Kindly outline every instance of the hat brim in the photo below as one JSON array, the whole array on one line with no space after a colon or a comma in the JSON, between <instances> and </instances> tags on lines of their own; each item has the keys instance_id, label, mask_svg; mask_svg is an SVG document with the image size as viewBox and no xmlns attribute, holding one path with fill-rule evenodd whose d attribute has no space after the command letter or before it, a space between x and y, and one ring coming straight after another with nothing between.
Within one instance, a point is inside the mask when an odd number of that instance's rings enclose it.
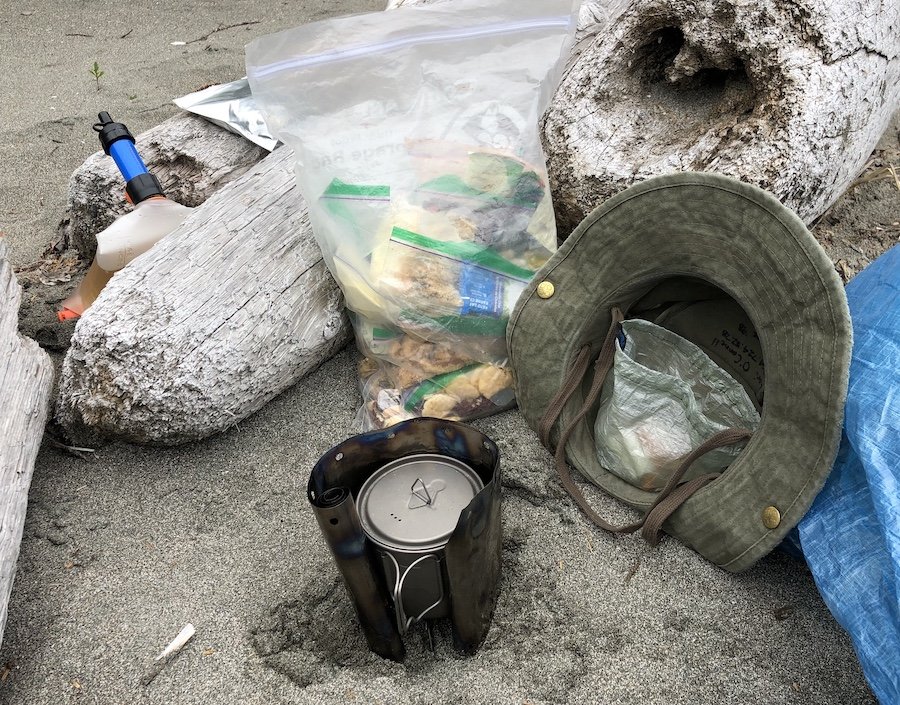
<instances>
[{"instance_id":1,"label":"hat brim","mask_svg":"<svg viewBox=\"0 0 900 705\"><path fill-rule=\"evenodd\" d=\"M701 279L720 288L744 308L759 335L765 363L765 387L760 426L739 458L716 480L693 495L663 528L726 570L744 570L774 548L805 513L829 474L840 440L852 339L849 313L843 287L827 256L800 220L764 190L715 174L681 173L650 179L617 195L589 215L538 273L520 298L511 317L507 342L516 379L519 407L535 430L545 409L561 385L578 350L586 343L598 347L609 325L611 306L627 309L652 283L679 276ZM568 461L605 491L637 508L648 507L656 495L628 484L599 465L594 448L592 414L577 426L567 447ZM577 390L563 410L556 428L566 427L584 401L584 394ZM762 514L773 506L781 513L779 526L768 529ZM552 281L556 293L546 300L535 295L541 281Z\"/></svg>"}]
</instances>

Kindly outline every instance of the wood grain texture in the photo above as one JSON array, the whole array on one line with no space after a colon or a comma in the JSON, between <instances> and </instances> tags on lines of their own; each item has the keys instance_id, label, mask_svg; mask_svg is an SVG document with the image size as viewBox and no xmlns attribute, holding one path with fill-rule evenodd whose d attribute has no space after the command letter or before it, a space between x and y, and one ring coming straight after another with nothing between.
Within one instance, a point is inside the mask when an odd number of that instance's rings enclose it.
<instances>
[{"instance_id":1,"label":"wood grain texture","mask_svg":"<svg viewBox=\"0 0 900 705\"><path fill-rule=\"evenodd\" d=\"M631 184L657 174L683 170L716 171L766 188L809 223L835 201L861 170L900 102L900 4L875 0L763 0L751 3L735 0L635 0L629 4L607 2L608 16L598 18L604 28L580 46L580 54L569 68L544 119L543 131L561 236L567 234L594 207Z\"/></svg>"},{"instance_id":2,"label":"wood grain texture","mask_svg":"<svg viewBox=\"0 0 900 705\"><path fill-rule=\"evenodd\" d=\"M150 171L157 177L170 198L187 206L199 206L217 189L239 176L269 153L245 139L195 115L181 113L135 137L136 148ZM70 177L66 220L59 227L66 244L77 249L84 260L93 258L96 248L96 235L132 207L124 200L124 181L111 158L99 151L87 159Z\"/></svg>"},{"instance_id":3,"label":"wood grain texture","mask_svg":"<svg viewBox=\"0 0 900 705\"><path fill-rule=\"evenodd\" d=\"M350 329L340 292L325 265L310 228L305 205L295 186L292 152L280 147L239 179L224 187L194 212L182 226L114 276L95 303L79 321L62 368L57 416L73 437L111 436L136 442L175 444L199 439L228 428L250 414L334 354L350 339Z\"/></svg>"},{"instance_id":4,"label":"wood grain texture","mask_svg":"<svg viewBox=\"0 0 900 705\"><path fill-rule=\"evenodd\" d=\"M49 357L35 342L18 334L18 315L21 299L21 291L7 257L7 244L0 237L0 641L7 618L7 607L13 583L25 517L29 489L36 457L43 436L53 379L53 367Z\"/></svg>"}]
</instances>

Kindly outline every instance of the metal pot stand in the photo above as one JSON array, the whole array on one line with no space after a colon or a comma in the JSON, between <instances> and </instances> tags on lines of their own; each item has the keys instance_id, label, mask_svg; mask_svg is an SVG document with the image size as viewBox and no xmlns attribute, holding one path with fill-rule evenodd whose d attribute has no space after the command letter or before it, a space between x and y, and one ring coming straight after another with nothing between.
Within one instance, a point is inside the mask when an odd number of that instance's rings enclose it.
<instances>
[{"instance_id":1,"label":"metal pot stand","mask_svg":"<svg viewBox=\"0 0 900 705\"><path fill-rule=\"evenodd\" d=\"M382 430L354 436L326 452L314 467L309 480L308 496L321 529L344 580L372 652L399 662L405 656L402 634L418 620L447 615L451 620L454 648L466 654L474 653L486 637L496 602L500 570L501 544L499 451L493 441L469 425L432 418L416 418ZM455 493L456 506L475 493L461 511L445 544L441 545L447 531L435 530L413 551L408 543L410 532L390 529L383 520L392 513L388 502L402 498L409 512L397 515L417 522L423 511L446 506ZM411 469L418 462L434 460L433 456L442 456L436 463L456 466L463 480L437 485L424 465ZM412 600L403 594L404 584L426 584L429 578L420 572L440 573L438 592ZM372 494L373 481L393 471L380 496ZM357 504L363 500L362 518ZM404 548L412 560L404 560Z\"/></svg>"}]
</instances>

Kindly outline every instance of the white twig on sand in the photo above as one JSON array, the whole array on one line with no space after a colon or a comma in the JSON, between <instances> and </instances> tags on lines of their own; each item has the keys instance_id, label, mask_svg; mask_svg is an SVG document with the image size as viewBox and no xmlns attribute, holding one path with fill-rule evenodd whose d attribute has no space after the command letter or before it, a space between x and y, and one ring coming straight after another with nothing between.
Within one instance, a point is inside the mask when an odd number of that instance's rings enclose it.
<instances>
[{"instance_id":1,"label":"white twig on sand","mask_svg":"<svg viewBox=\"0 0 900 705\"><path fill-rule=\"evenodd\" d=\"M195 629L193 625L188 623L161 653L156 657L155 661L158 662L179 651L195 634Z\"/></svg>"},{"instance_id":2,"label":"white twig on sand","mask_svg":"<svg viewBox=\"0 0 900 705\"><path fill-rule=\"evenodd\" d=\"M193 625L188 623L160 654L153 661L145 671L140 680L142 685L147 686L156 678L163 669L180 651L195 634L195 629Z\"/></svg>"}]
</instances>

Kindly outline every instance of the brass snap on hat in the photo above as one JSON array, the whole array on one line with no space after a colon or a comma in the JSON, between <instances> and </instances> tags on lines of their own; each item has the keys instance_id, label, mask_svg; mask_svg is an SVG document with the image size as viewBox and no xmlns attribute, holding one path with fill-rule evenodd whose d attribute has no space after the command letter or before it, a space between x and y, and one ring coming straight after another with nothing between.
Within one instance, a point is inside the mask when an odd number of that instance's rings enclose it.
<instances>
[{"instance_id":1,"label":"brass snap on hat","mask_svg":"<svg viewBox=\"0 0 900 705\"><path fill-rule=\"evenodd\" d=\"M692 341L743 385L761 411L760 425L739 457L717 478L688 497L665 522L662 529L730 572L744 570L773 549L806 512L830 472L840 438L852 340L849 314L843 286L826 255L799 218L764 190L722 176L703 173L679 173L651 179L621 192L591 213L536 275L518 301L508 327L507 338L521 412L535 431L587 345L595 358L611 325L614 307L628 318L646 318ZM637 509L648 510L658 495L627 483L601 466L593 444L596 405L575 424L564 451L569 463L606 492ZM549 437L554 446L562 429L573 423L591 384L590 371L564 404ZM538 289L547 280L553 283L554 293L548 298Z\"/></svg>"}]
</instances>

